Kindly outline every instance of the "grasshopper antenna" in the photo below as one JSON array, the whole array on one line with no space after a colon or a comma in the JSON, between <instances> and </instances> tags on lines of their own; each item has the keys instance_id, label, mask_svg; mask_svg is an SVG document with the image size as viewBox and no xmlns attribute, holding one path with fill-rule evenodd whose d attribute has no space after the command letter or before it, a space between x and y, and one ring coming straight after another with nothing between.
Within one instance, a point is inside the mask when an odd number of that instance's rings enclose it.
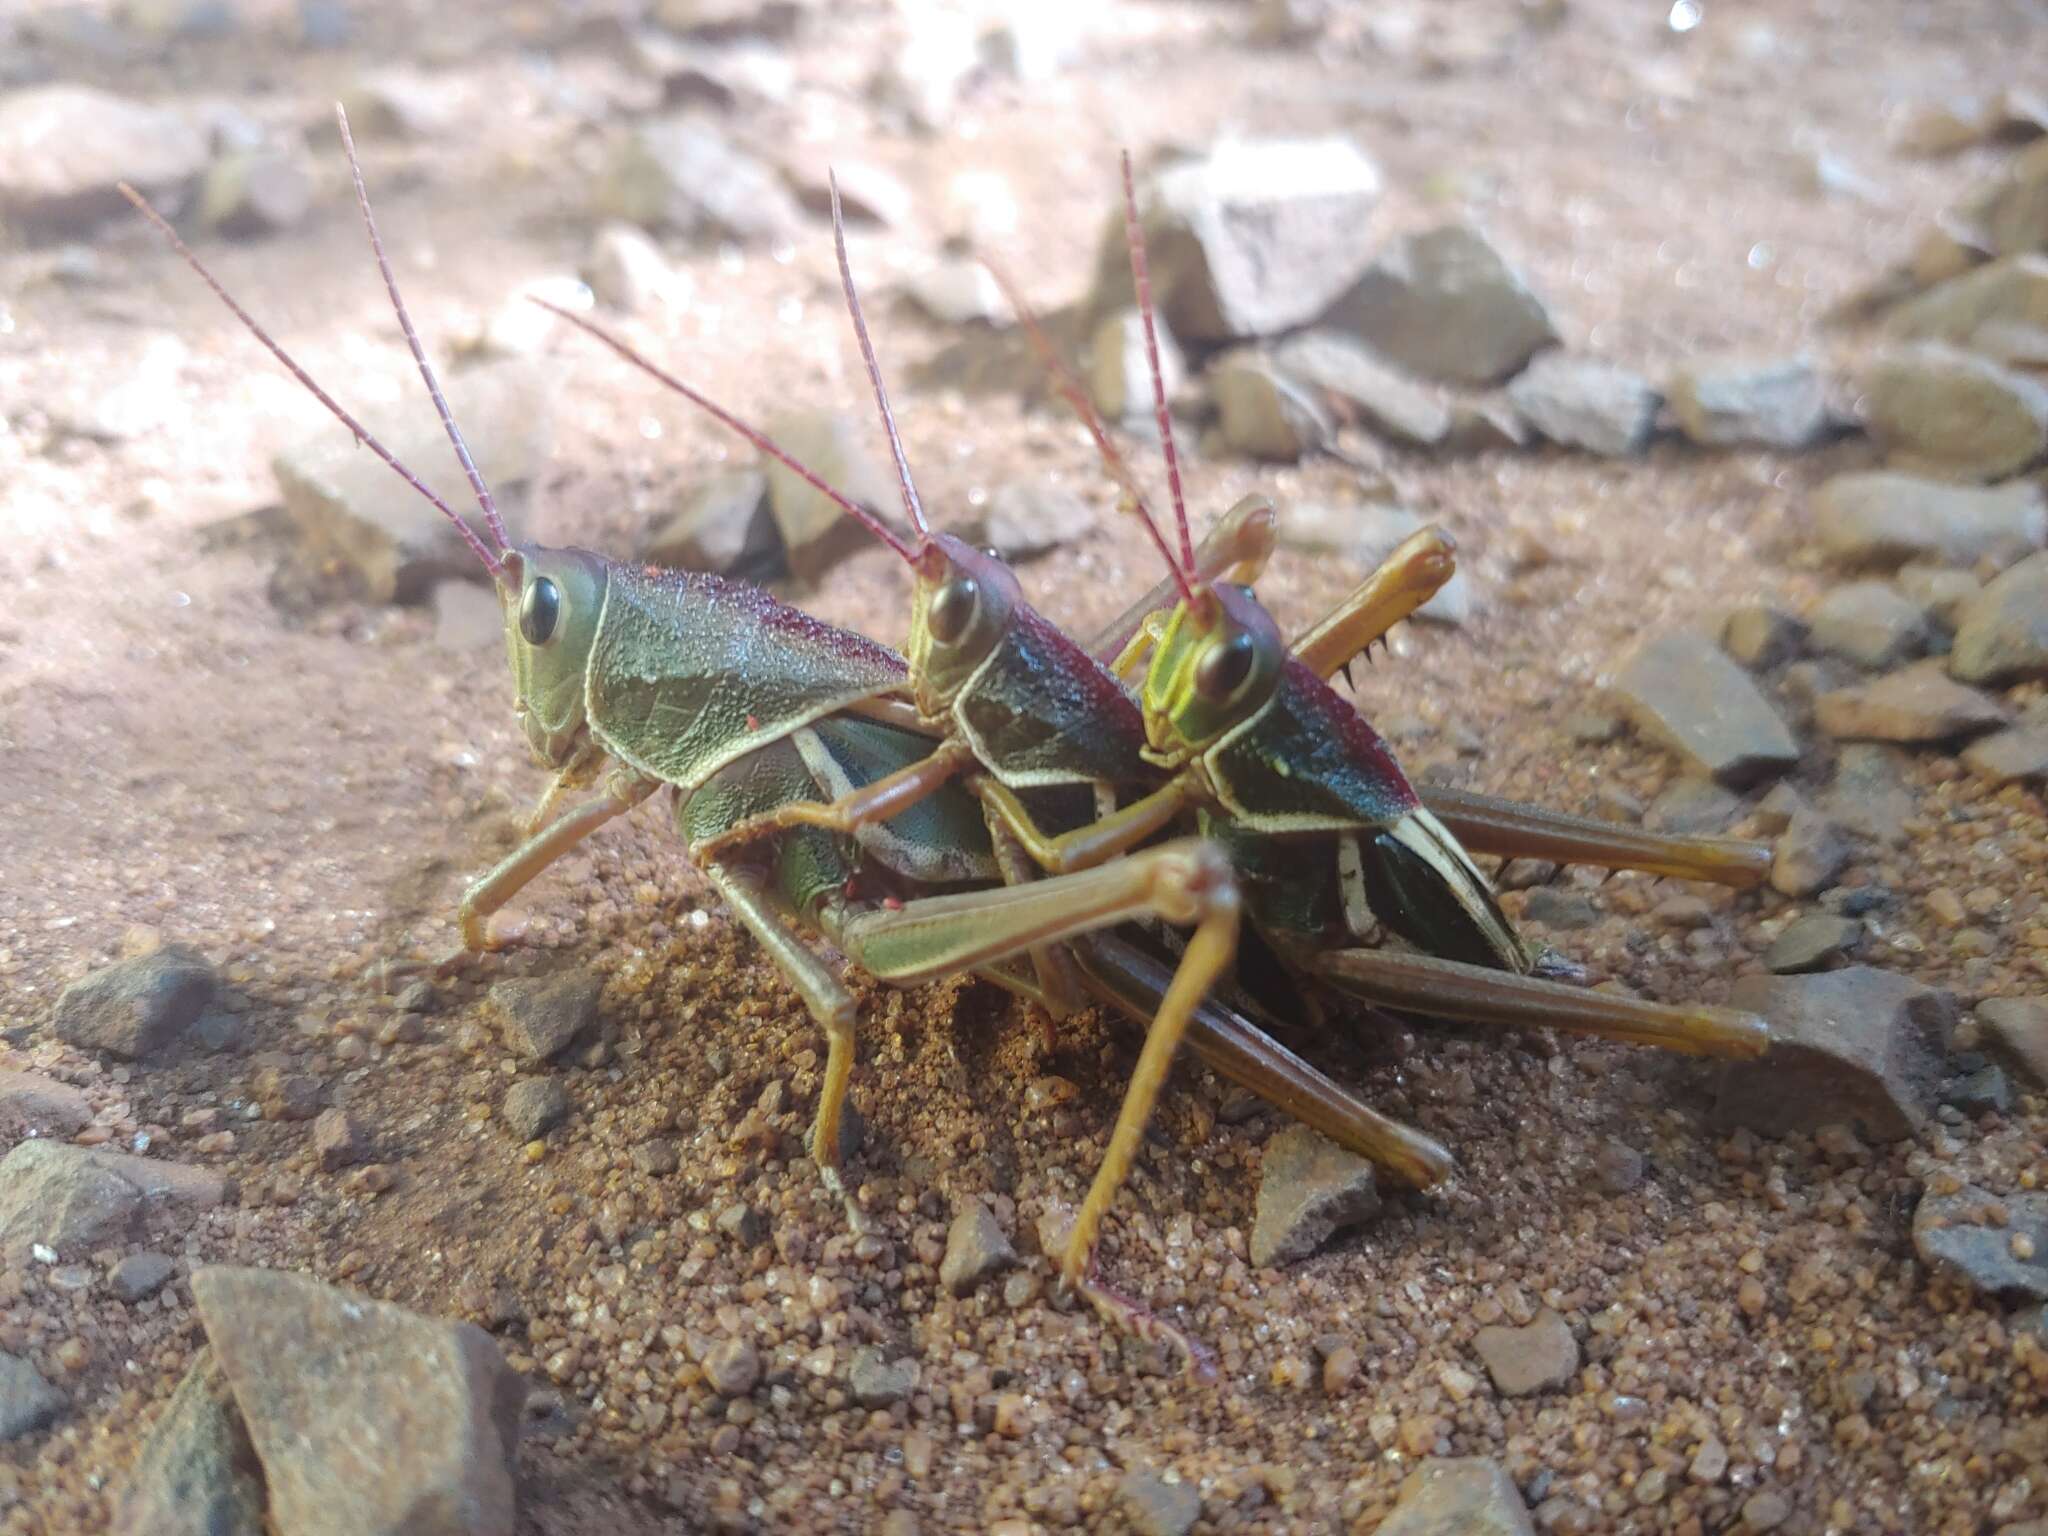
<instances>
[{"instance_id":1,"label":"grasshopper antenna","mask_svg":"<svg viewBox=\"0 0 2048 1536\"><path fill-rule=\"evenodd\" d=\"M1130 254L1136 298L1142 320L1148 363L1154 390L1155 414L1162 442L1184 568L1193 571L1194 555L1159 352L1143 234L1137 211L1130 151L1124 150L1121 158L1126 236Z\"/></svg>"},{"instance_id":2,"label":"grasshopper antenna","mask_svg":"<svg viewBox=\"0 0 2048 1536\"><path fill-rule=\"evenodd\" d=\"M1184 598L1192 600L1193 594L1187 577L1145 501L1127 461L1113 443L1090 397L1061 357L1029 304L1001 268L990 262L987 266L1007 299L1056 392L1068 403L1093 439L1108 473L1123 488L1125 508L1137 515L1161 553Z\"/></svg>"},{"instance_id":3,"label":"grasshopper antenna","mask_svg":"<svg viewBox=\"0 0 2048 1536\"><path fill-rule=\"evenodd\" d=\"M467 545L501 586L511 580L505 566L461 516L388 450L364 425L335 400L228 292L148 201L128 183L119 183L120 193L155 226L180 256L249 331L353 436L453 523Z\"/></svg>"},{"instance_id":4,"label":"grasshopper antenna","mask_svg":"<svg viewBox=\"0 0 2048 1536\"><path fill-rule=\"evenodd\" d=\"M495 500L474 462L426 356L399 289L375 222L345 110L337 101L335 111L357 199L377 264L403 333L440 418L500 551L510 549L510 540Z\"/></svg>"},{"instance_id":5,"label":"grasshopper antenna","mask_svg":"<svg viewBox=\"0 0 2048 1536\"><path fill-rule=\"evenodd\" d=\"M895 463L906 510L921 540L928 540L931 531L913 481L871 340L858 299L847 250L840 194L834 173L828 168L835 247L842 285L867 371L871 381Z\"/></svg>"},{"instance_id":6,"label":"grasshopper antenna","mask_svg":"<svg viewBox=\"0 0 2048 1536\"><path fill-rule=\"evenodd\" d=\"M866 528L909 565L916 566L916 554L875 513L838 490L757 429L751 427L637 351L633 346L594 322L539 295L528 294L529 300L582 330L626 360L707 413L762 452L791 470Z\"/></svg>"}]
</instances>

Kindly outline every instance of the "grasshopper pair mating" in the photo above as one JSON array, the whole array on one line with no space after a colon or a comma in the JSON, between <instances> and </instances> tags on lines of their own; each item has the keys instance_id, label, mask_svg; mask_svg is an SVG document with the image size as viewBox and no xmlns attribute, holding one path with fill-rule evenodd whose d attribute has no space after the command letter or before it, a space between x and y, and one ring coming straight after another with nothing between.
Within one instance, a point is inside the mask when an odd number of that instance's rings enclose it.
<instances>
[{"instance_id":1,"label":"grasshopper pair mating","mask_svg":"<svg viewBox=\"0 0 2048 1536\"><path fill-rule=\"evenodd\" d=\"M1372 730L1325 680L1449 577L1449 541L1421 534L1291 650L1245 584L1270 549L1272 513L1262 502L1240 505L1197 554L1189 531L1164 396L1128 161L1124 169L1126 215L1179 539L1170 545L1071 377L1057 371L1165 560L1169 579L1087 649L1029 608L1002 562L930 527L918 498L856 296L834 189L834 222L842 281L897 468L915 547L762 436L582 317L564 314L823 490L912 566L916 592L907 657L825 625L739 582L613 563L586 551L513 544L448 410L385 259L344 117L341 128L371 244L401 327L477 498L493 546L386 451L235 303L139 197L130 194L259 340L363 442L451 520L492 576L504 605L518 711L533 755L556 773L526 842L464 894L457 962L504 945L489 920L530 879L597 828L667 788L692 858L798 991L829 1040L811 1150L825 1180L861 1219L840 1178L840 1119L855 1055L853 994L789 926L823 937L878 978L901 984L974 970L1060 1013L1094 997L1147 1019L1150 1029L1107 1150L1061 1259L1062 1278L1119 1324L1198 1347L1095 1279L1095 1242L1183 1036L1213 1064L1419 1188L1450 1171L1444 1148L1376 1113L1283 1049L1217 994L1248 927L1291 974L1377 1004L1486 1023L1549 1024L1715 1054L1755 1054L1766 1042L1761 1020L1721 1009L1677 1008L1577 990L1540 977L1456 833L1482 852L1558 856L1750 884L1762 871L1756 851L1707 840L1647 838L1470 796L1424 804ZM1426 953L1412 956L1362 946L1375 919ZM1193 929L1177 952L1139 923Z\"/></svg>"}]
</instances>

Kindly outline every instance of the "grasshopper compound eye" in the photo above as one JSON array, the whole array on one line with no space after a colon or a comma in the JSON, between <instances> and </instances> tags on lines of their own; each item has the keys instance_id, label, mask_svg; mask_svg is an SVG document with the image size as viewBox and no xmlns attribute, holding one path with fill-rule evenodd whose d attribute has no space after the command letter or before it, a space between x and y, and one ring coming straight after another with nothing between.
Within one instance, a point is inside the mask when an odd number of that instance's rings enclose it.
<instances>
[{"instance_id":1,"label":"grasshopper compound eye","mask_svg":"<svg viewBox=\"0 0 2048 1536\"><path fill-rule=\"evenodd\" d=\"M1256 650L1252 635L1240 630L1209 650L1197 665L1196 686L1203 699L1219 705L1230 701L1246 683L1252 673Z\"/></svg>"},{"instance_id":2,"label":"grasshopper compound eye","mask_svg":"<svg viewBox=\"0 0 2048 1536\"><path fill-rule=\"evenodd\" d=\"M560 614L561 601L558 589L553 581L540 576L525 588L520 607L519 626L522 637L531 645L539 646L547 643L555 632Z\"/></svg>"},{"instance_id":3,"label":"grasshopper compound eye","mask_svg":"<svg viewBox=\"0 0 2048 1536\"><path fill-rule=\"evenodd\" d=\"M979 587L971 577L959 576L943 585L933 597L927 617L927 626L933 638L941 644L951 645L957 642L967 633L975 618L979 602Z\"/></svg>"}]
</instances>

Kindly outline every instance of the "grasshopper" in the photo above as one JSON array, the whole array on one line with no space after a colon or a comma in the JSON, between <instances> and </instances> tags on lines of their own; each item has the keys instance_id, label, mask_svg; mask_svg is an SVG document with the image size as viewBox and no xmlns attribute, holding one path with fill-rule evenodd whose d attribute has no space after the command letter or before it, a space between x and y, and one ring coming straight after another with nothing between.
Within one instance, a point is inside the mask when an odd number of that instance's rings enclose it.
<instances>
[{"instance_id":1,"label":"grasshopper","mask_svg":"<svg viewBox=\"0 0 2048 1536\"><path fill-rule=\"evenodd\" d=\"M385 255L344 116L339 121L370 243L407 343L478 502L491 543L399 461L233 299L163 219L131 187L122 190L264 347L366 447L446 516L492 578L503 605L517 712L534 758L555 773L524 843L465 892L459 908L461 944L439 969L518 942L490 922L517 891L598 828L668 788L679 829L703 873L796 989L828 1037L828 1059L810 1143L824 1183L862 1220L840 1177L840 1123L854 1056L855 999L834 972L787 929L785 919L825 938L880 979L903 984L970 969L1019 986L1002 962L1140 916L1194 925L1197 952L1227 959L1238 916L1233 883L1221 850L1194 838L1162 845L1123 861L1032 886L1003 885L981 808L958 789L924 794L842 837L795 817L773 837L734 844L725 834L792 804L828 804L898 780L931 752L930 736L863 713L904 689L904 661L877 643L832 628L743 583L614 563L586 550L513 543L442 394ZM1191 1021L1220 1059L1282 1102L1310 1105L1337 1135L1354 1143L1375 1133L1377 1117L1228 1011L1202 1002L1208 975L1199 963L1157 990L1157 1011ZM1113 1195L1124 1168L1107 1159L1096 1183ZM563 811L561 802L595 785L596 793Z\"/></svg>"}]
</instances>

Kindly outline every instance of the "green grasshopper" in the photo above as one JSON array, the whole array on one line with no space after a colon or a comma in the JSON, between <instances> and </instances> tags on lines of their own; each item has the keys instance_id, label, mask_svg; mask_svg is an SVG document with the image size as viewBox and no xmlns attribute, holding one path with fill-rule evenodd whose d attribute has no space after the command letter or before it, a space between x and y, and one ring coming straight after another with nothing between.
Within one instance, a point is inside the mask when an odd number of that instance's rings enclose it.
<instances>
[{"instance_id":1,"label":"green grasshopper","mask_svg":"<svg viewBox=\"0 0 2048 1536\"><path fill-rule=\"evenodd\" d=\"M495 548L403 465L249 316L138 193L124 191L251 333L365 445L446 517L492 577L505 609L507 646L523 729L535 759L556 772L527 841L465 892L460 909L461 946L442 968L515 941L493 932L490 920L520 888L593 831L668 787L679 827L707 877L796 988L828 1036L829 1056L810 1145L827 1186L846 1199L839 1173L840 1117L853 1061L854 999L835 974L784 927L786 917L825 937L879 978L902 984L968 969L1003 979L1004 960L1139 916L1197 926L1192 945L1227 959L1237 917L1230 871L1219 850L1195 839L1166 844L1114 864L1034 886L1002 886L982 811L961 792L927 794L845 837L798 822L728 858L714 853L727 832L789 804L833 802L894 779L930 753L930 736L861 713L904 688L903 660L870 640L833 629L743 583L616 564L588 551L513 544L440 390L386 260L344 118L341 126L367 231L398 320L481 509ZM1379 1118L1226 1010L1200 1004L1207 976L1185 965L1186 978L1157 989L1158 1012L1189 1017L1218 1060L1285 1104L1308 1106L1332 1133L1353 1144L1378 1135ZM1124 1170L1108 1160L1097 1180L1112 1196ZM595 784L598 793L558 814L560 801ZM1449 1158L1425 1138L1413 1139L1445 1166Z\"/></svg>"}]
</instances>

